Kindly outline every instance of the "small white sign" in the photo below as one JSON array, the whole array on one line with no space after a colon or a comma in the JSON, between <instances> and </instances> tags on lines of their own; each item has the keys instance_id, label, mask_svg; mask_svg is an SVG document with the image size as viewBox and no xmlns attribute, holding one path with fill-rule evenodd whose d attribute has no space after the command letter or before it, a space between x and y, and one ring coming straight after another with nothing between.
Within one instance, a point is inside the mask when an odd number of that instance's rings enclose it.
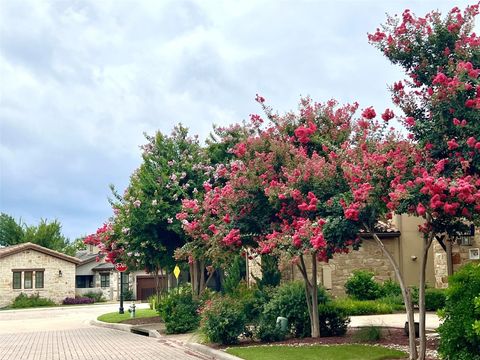
<instances>
[{"instance_id":1,"label":"small white sign","mask_svg":"<svg viewBox=\"0 0 480 360\"><path fill-rule=\"evenodd\" d=\"M469 259L474 260L480 260L480 249L478 248L471 248L473 249L469 249Z\"/></svg>"}]
</instances>

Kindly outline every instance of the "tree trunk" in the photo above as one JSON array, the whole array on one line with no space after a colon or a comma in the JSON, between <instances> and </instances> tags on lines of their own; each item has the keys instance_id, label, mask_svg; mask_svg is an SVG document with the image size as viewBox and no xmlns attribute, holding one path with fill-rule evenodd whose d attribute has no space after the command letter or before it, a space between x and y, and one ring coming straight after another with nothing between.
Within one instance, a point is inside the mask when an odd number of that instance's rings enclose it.
<instances>
[{"instance_id":1,"label":"tree trunk","mask_svg":"<svg viewBox=\"0 0 480 360\"><path fill-rule=\"evenodd\" d=\"M312 338L316 338L320 337L319 315L318 312L318 295L317 272L317 265L316 252L312 256L312 281L311 279L312 287L311 295L312 307L312 313L311 334Z\"/></svg>"},{"instance_id":2,"label":"tree trunk","mask_svg":"<svg viewBox=\"0 0 480 360\"><path fill-rule=\"evenodd\" d=\"M445 241L446 250L447 264L447 275L449 276L453 275L453 268L452 249L452 243L449 238L446 238Z\"/></svg>"},{"instance_id":3,"label":"tree trunk","mask_svg":"<svg viewBox=\"0 0 480 360\"><path fill-rule=\"evenodd\" d=\"M199 270L200 274L199 279L199 296L202 294L205 288L206 283L205 280L205 265L204 261L200 261L199 264Z\"/></svg>"},{"instance_id":4,"label":"tree trunk","mask_svg":"<svg viewBox=\"0 0 480 360\"><path fill-rule=\"evenodd\" d=\"M159 270L158 266L155 266L154 271L155 290L157 300L160 296L160 292L159 279Z\"/></svg>"},{"instance_id":5,"label":"tree trunk","mask_svg":"<svg viewBox=\"0 0 480 360\"><path fill-rule=\"evenodd\" d=\"M423 245L423 252L421 262L421 268L419 288L419 340L420 344L419 353L419 360L424 360L426 355L426 334L425 330L426 324L425 294L426 272L426 268L428 257L428 252L431 245L432 244L433 234L429 234L429 237L424 238Z\"/></svg>"},{"instance_id":6,"label":"tree trunk","mask_svg":"<svg viewBox=\"0 0 480 360\"><path fill-rule=\"evenodd\" d=\"M365 223L364 226L365 230L373 236L373 238L391 264L394 270L397 279L401 288L402 296L404 302L407 315L408 324L409 332L409 353L410 351L409 359L413 360L417 359L417 349L415 339L415 332L414 311L410 291L406 285L402 276L400 272L399 267L395 260L388 250L385 247L383 243L376 233L371 231L369 227Z\"/></svg>"},{"instance_id":7,"label":"tree trunk","mask_svg":"<svg viewBox=\"0 0 480 360\"><path fill-rule=\"evenodd\" d=\"M194 267L193 263L189 263L190 279L192 292L193 296L195 293L195 274ZM178 279L177 281L177 287L178 285Z\"/></svg>"},{"instance_id":8,"label":"tree trunk","mask_svg":"<svg viewBox=\"0 0 480 360\"><path fill-rule=\"evenodd\" d=\"M302 254L300 257L300 264L297 265L304 279L305 285L305 294L311 326L311 337L316 338L320 337L320 332L318 310L318 293L317 274L316 276L317 268L317 263L316 256L315 252L312 256L312 277L311 281L308 277L308 274L303 256Z\"/></svg>"}]
</instances>

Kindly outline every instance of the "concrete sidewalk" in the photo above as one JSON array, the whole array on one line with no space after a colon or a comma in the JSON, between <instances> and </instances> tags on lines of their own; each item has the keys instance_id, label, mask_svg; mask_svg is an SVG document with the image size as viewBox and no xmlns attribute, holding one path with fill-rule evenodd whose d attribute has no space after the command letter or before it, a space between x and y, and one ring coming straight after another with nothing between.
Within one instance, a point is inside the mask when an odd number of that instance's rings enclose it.
<instances>
[{"instance_id":1,"label":"concrete sidewalk","mask_svg":"<svg viewBox=\"0 0 480 360\"><path fill-rule=\"evenodd\" d=\"M348 326L352 327L375 326L387 327L404 328L405 323L407 320L407 315L404 313L400 313L396 314L375 315L353 316L351 318L351 322ZM440 319L436 314L432 312L428 312L426 315L426 331L435 331L441 323ZM415 313L415 321L418 321L418 313Z\"/></svg>"}]
</instances>

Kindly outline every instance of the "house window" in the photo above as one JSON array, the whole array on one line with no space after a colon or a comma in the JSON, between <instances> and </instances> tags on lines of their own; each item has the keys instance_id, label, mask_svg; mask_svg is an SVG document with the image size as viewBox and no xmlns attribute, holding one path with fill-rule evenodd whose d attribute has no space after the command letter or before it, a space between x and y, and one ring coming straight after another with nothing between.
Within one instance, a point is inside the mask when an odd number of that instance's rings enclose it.
<instances>
[{"instance_id":1,"label":"house window","mask_svg":"<svg viewBox=\"0 0 480 360\"><path fill-rule=\"evenodd\" d=\"M42 271L36 271L35 274L35 288L44 288L44 272Z\"/></svg>"},{"instance_id":2,"label":"house window","mask_svg":"<svg viewBox=\"0 0 480 360\"><path fill-rule=\"evenodd\" d=\"M13 289L21 289L21 272L13 272Z\"/></svg>"},{"instance_id":3,"label":"house window","mask_svg":"<svg viewBox=\"0 0 480 360\"><path fill-rule=\"evenodd\" d=\"M108 273L102 273L101 275L100 273L100 278L101 286L102 288L111 286L110 285L110 274Z\"/></svg>"},{"instance_id":4,"label":"house window","mask_svg":"<svg viewBox=\"0 0 480 360\"><path fill-rule=\"evenodd\" d=\"M76 278L76 288L93 288L94 286L94 276L92 275L77 275Z\"/></svg>"},{"instance_id":5,"label":"house window","mask_svg":"<svg viewBox=\"0 0 480 360\"><path fill-rule=\"evenodd\" d=\"M24 274L24 289L32 289L33 285L32 281L33 273L32 271L25 271Z\"/></svg>"}]
</instances>

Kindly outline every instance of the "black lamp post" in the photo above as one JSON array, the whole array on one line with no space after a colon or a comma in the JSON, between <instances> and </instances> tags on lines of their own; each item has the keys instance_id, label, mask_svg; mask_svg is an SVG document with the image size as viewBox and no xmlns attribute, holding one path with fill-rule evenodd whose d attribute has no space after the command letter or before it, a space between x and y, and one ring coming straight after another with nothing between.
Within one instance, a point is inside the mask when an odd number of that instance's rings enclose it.
<instances>
[{"instance_id":1,"label":"black lamp post","mask_svg":"<svg viewBox=\"0 0 480 360\"><path fill-rule=\"evenodd\" d=\"M120 272L120 301L119 314L124 314L123 299L124 301L123 288L123 272Z\"/></svg>"}]
</instances>

